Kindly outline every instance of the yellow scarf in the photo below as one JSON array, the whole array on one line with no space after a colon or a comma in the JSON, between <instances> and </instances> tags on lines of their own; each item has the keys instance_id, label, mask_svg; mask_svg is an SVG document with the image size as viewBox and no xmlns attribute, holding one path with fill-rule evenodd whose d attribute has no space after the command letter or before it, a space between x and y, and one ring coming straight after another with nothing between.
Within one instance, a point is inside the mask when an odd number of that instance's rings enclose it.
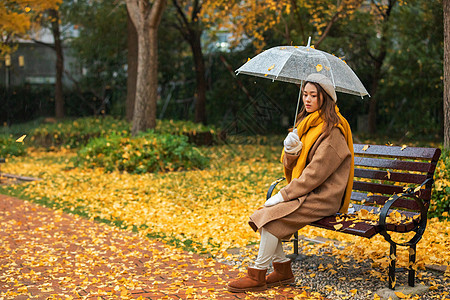
<instances>
[{"instance_id":1,"label":"yellow scarf","mask_svg":"<svg viewBox=\"0 0 450 300\"><path fill-rule=\"evenodd\" d=\"M288 173L286 169L283 170L288 183L294 178L300 177L306 164L306 160L309 152L319 136L321 135L324 122L320 115L319 111L315 111L302 120L297 127L298 135L303 144L301 152L296 164L293 169L291 174ZM337 106L336 107L336 111L341 121L335 126L339 128L344 136L352 156L351 163L351 168L349 176L342 206L339 212L342 213L346 213L349 205L352 190L354 173L354 156L352 135L350 127L346 119L341 115ZM283 161L284 153L284 148L280 159Z\"/></svg>"}]
</instances>

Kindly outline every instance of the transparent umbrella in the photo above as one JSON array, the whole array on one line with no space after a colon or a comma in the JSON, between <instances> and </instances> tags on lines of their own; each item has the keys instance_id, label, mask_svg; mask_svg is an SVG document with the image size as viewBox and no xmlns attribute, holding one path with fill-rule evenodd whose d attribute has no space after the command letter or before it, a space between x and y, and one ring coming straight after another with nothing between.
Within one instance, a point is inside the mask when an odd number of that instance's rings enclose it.
<instances>
[{"instance_id":1,"label":"transparent umbrella","mask_svg":"<svg viewBox=\"0 0 450 300\"><path fill-rule=\"evenodd\" d=\"M311 74L318 73L325 75L330 79L334 86L336 91L361 96L369 95L361 81L345 61L333 55L313 48L309 46L310 42L308 40L308 46L279 46L268 49L249 60L236 71L237 74L245 74L281 81L294 83L302 85L304 80ZM300 99L300 92L299 95L296 116L297 116Z\"/></svg>"}]
</instances>

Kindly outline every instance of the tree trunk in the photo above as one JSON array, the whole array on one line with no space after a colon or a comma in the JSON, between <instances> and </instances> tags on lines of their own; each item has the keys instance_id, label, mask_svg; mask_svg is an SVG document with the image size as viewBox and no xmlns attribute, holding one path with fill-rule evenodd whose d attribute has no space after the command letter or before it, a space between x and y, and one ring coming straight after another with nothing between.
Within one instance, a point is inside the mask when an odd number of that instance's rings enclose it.
<instances>
[{"instance_id":1,"label":"tree trunk","mask_svg":"<svg viewBox=\"0 0 450 300\"><path fill-rule=\"evenodd\" d=\"M137 76L138 54L138 39L136 29L130 17L129 13L126 14L128 15L127 22L127 41L128 49L127 62L128 66L127 73L127 88L126 111L126 117L127 121L132 122L134 110L136 93Z\"/></svg>"},{"instance_id":2,"label":"tree trunk","mask_svg":"<svg viewBox=\"0 0 450 300\"><path fill-rule=\"evenodd\" d=\"M443 0L444 32L444 97L443 101L444 105L444 147L448 149L450 146L450 0Z\"/></svg>"},{"instance_id":3,"label":"tree trunk","mask_svg":"<svg viewBox=\"0 0 450 300\"><path fill-rule=\"evenodd\" d=\"M196 83L197 89L196 94L195 119L195 123L201 123L206 124L206 93L207 85L205 75L206 74L204 57L202 52L201 43L201 31L195 33L190 42L191 47L194 58L195 69L196 77Z\"/></svg>"},{"instance_id":4,"label":"tree trunk","mask_svg":"<svg viewBox=\"0 0 450 300\"><path fill-rule=\"evenodd\" d=\"M64 69L64 60L59 23L59 15L57 10L51 9L49 12L50 16L52 19L51 26L54 39L54 49L56 53L56 70L55 93L55 116L58 120L64 118L64 107L63 88L63 84L62 80Z\"/></svg>"},{"instance_id":5,"label":"tree trunk","mask_svg":"<svg viewBox=\"0 0 450 300\"><path fill-rule=\"evenodd\" d=\"M157 32L166 3L166 0L156 0L152 1L146 0L126 0L127 8L136 30L138 38L138 59L136 89L136 94L132 124L132 135L136 136L139 132L156 127L157 80L157 71L158 61L157 50L158 46L157 41Z\"/></svg>"},{"instance_id":6,"label":"tree trunk","mask_svg":"<svg viewBox=\"0 0 450 300\"><path fill-rule=\"evenodd\" d=\"M376 124L378 104L377 98L377 94L380 78L381 80L381 70L384 59L386 55L385 50L377 59L374 64L374 72L372 80L372 85L370 93L373 96L369 100L368 127L369 133L375 134L377 130L377 122Z\"/></svg>"},{"instance_id":7,"label":"tree trunk","mask_svg":"<svg viewBox=\"0 0 450 300\"><path fill-rule=\"evenodd\" d=\"M377 93L380 80L382 76L382 67L385 59L387 55L388 44L387 35L391 12L397 1L398 0L389 0L388 4L383 13L381 13L381 37L379 53L376 57L372 57L374 61L374 74L372 80L372 89L370 92L372 96L370 100L369 109L368 119L369 133L374 134L377 130L377 121L378 97Z\"/></svg>"}]
</instances>

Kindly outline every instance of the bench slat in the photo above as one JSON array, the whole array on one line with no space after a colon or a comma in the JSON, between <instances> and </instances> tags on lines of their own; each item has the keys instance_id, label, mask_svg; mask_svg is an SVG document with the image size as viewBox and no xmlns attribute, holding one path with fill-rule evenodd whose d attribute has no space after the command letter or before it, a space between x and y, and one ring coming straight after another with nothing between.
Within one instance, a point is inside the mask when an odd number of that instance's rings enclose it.
<instances>
[{"instance_id":1,"label":"bench slat","mask_svg":"<svg viewBox=\"0 0 450 300\"><path fill-rule=\"evenodd\" d=\"M379 184L357 181L353 181L353 190L370 192L373 193L379 193L387 195L391 195L401 193L403 192L403 187L399 186L391 185ZM431 189L423 189L417 192L416 191L416 196L421 199L426 200L431 200Z\"/></svg>"},{"instance_id":2,"label":"bench slat","mask_svg":"<svg viewBox=\"0 0 450 300\"><path fill-rule=\"evenodd\" d=\"M440 155L441 150L437 148L429 148L411 147L407 147L402 150L402 147L396 146L369 145L362 144L354 144L354 151L355 155L359 154L366 155L370 155L392 157L397 157L415 159L425 159L435 161L437 161ZM369 147L365 150L362 150L367 146Z\"/></svg>"},{"instance_id":3,"label":"bench slat","mask_svg":"<svg viewBox=\"0 0 450 300\"><path fill-rule=\"evenodd\" d=\"M354 168L354 176L356 177L382 180L396 182L410 183L419 184L423 183L427 179L428 175L414 174L408 173L390 172L379 170L366 169Z\"/></svg>"},{"instance_id":4,"label":"bench slat","mask_svg":"<svg viewBox=\"0 0 450 300\"><path fill-rule=\"evenodd\" d=\"M364 237L370 238L376 234L381 231L381 229L377 221L370 221L376 224L369 224L368 220L365 222L358 222L354 223L355 220L343 221L337 222L337 218L345 218L347 217L351 219L353 216L357 216L357 212L362 209L364 209L373 213L374 207L362 205L352 205L353 212L345 215L332 216L324 218L313 223L311 225L318 227ZM386 224L386 228L390 231L401 232L405 232L412 231L415 227L417 225L417 221L412 221L413 216L421 215L417 212L410 212L400 211L401 214L412 219L410 221L404 224ZM338 224L344 225L337 231L334 226ZM390 210L389 214L394 210ZM352 225L354 227L349 227Z\"/></svg>"},{"instance_id":5,"label":"bench slat","mask_svg":"<svg viewBox=\"0 0 450 300\"><path fill-rule=\"evenodd\" d=\"M365 204L384 205L385 203L389 198L388 196L375 195L369 196L368 197L366 193L356 192L352 192L351 197L351 201L363 202L363 200ZM392 207L397 208L415 210L419 210L419 206L418 205L414 200L406 198L401 198L396 201Z\"/></svg>"},{"instance_id":6,"label":"bench slat","mask_svg":"<svg viewBox=\"0 0 450 300\"><path fill-rule=\"evenodd\" d=\"M355 157L354 160L355 166L371 167L391 169L408 171L425 172L435 172L436 165L431 163L421 162L408 161L389 159L384 159L364 157Z\"/></svg>"}]
</instances>

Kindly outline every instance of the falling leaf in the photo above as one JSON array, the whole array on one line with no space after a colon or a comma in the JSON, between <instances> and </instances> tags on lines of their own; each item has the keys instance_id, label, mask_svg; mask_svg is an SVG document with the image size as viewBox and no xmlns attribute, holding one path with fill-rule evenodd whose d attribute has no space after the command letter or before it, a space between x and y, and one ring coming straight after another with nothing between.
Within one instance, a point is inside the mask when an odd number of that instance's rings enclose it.
<instances>
[{"instance_id":1,"label":"falling leaf","mask_svg":"<svg viewBox=\"0 0 450 300\"><path fill-rule=\"evenodd\" d=\"M21 143L23 143L26 136L27 135L23 135L17 139L16 142Z\"/></svg>"},{"instance_id":2,"label":"falling leaf","mask_svg":"<svg viewBox=\"0 0 450 300\"><path fill-rule=\"evenodd\" d=\"M316 68L317 72L320 72L323 68L324 67L320 64L318 64L317 66L316 64Z\"/></svg>"},{"instance_id":3,"label":"falling leaf","mask_svg":"<svg viewBox=\"0 0 450 300\"><path fill-rule=\"evenodd\" d=\"M268 71L270 71L276 66L274 64L268 68Z\"/></svg>"},{"instance_id":4,"label":"falling leaf","mask_svg":"<svg viewBox=\"0 0 450 300\"><path fill-rule=\"evenodd\" d=\"M365 145L362 149L362 151L366 151L370 146L369 145Z\"/></svg>"}]
</instances>

